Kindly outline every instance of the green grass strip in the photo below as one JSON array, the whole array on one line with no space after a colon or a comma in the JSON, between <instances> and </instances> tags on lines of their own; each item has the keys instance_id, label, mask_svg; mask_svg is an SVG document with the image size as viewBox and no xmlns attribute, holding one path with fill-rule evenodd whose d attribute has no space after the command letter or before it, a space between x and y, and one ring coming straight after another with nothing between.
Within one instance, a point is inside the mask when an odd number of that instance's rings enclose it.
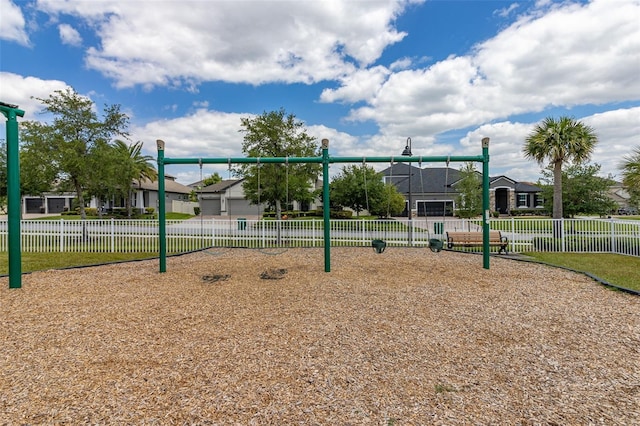
<instances>
[{"instance_id":1,"label":"green grass strip","mask_svg":"<svg viewBox=\"0 0 640 426\"><path fill-rule=\"evenodd\" d=\"M640 258L615 254L601 253L560 253L538 252L523 253L534 260L556 266L558 266L589 274L599 278L613 285L637 291L640 291Z\"/></svg>"}]
</instances>

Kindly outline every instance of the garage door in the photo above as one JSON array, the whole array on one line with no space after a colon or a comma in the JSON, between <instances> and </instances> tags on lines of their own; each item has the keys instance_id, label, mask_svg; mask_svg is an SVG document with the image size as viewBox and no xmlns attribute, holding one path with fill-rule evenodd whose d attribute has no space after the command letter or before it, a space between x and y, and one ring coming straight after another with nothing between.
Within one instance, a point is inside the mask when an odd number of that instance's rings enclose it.
<instances>
[{"instance_id":1,"label":"garage door","mask_svg":"<svg viewBox=\"0 0 640 426\"><path fill-rule=\"evenodd\" d=\"M25 202L26 213L41 213L41 209L43 206L42 199L40 198L27 198L26 197Z\"/></svg>"},{"instance_id":2,"label":"garage door","mask_svg":"<svg viewBox=\"0 0 640 426\"><path fill-rule=\"evenodd\" d=\"M444 216L445 210L446 207L446 216L452 216L453 208L453 201L418 201L417 205L418 209L418 216Z\"/></svg>"},{"instance_id":3,"label":"garage door","mask_svg":"<svg viewBox=\"0 0 640 426\"><path fill-rule=\"evenodd\" d=\"M48 198L47 201L48 213L60 213L64 211L65 203L65 198Z\"/></svg>"},{"instance_id":4,"label":"garage door","mask_svg":"<svg viewBox=\"0 0 640 426\"><path fill-rule=\"evenodd\" d=\"M234 200L227 199L228 209L228 214L232 216L253 215L259 214L259 208L255 205L251 205L247 200L241 199L232 199Z\"/></svg>"},{"instance_id":5,"label":"garage door","mask_svg":"<svg viewBox=\"0 0 640 426\"><path fill-rule=\"evenodd\" d=\"M203 199L201 201L202 211L203 215L212 215L216 216L221 214L221 207L219 199Z\"/></svg>"}]
</instances>

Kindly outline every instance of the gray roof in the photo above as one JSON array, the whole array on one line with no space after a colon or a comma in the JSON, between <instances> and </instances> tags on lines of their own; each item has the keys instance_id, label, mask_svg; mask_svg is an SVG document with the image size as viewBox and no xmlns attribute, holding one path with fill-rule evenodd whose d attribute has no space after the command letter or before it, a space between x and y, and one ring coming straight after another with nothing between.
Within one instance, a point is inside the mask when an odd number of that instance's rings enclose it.
<instances>
[{"instance_id":1,"label":"gray roof","mask_svg":"<svg viewBox=\"0 0 640 426\"><path fill-rule=\"evenodd\" d=\"M455 185L461 177L461 171L448 167L429 167L423 168L415 167L406 163L397 163L381 171L382 174L391 178L400 193L409 193L409 181L408 176L411 172L411 189L412 193L430 193L439 194L447 192L456 192ZM489 177L491 183L501 178L505 178L514 183L514 188L516 192L541 192L540 188L531 183L525 182L518 182L506 176Z\"/></svg>"},{"instance_id":2,"label":"gray roof","mask_svg":"<svg viewBox=\"0 0 640 426\"><path fill-rule=\"evenodd\" d=\"M386 176L389 176L396 186L399 193L409 193L409 181L407 177L411 172L411 190L415 193L436 193L453 192L451 184L457 181L460 176L460 172L456 169L444 167L429 168L422 168L411 166L406 163L397 163L381 172Z\"/></svg>"},{"instance_id":3,"label":"gray roof","mask_svg":"<svg viewBox=\"0 0 640 426\"><path fill-rule=\"evenodd\" d=\"M244 179L226 179L228 180L223 180L219 182L205 187L200 190L204 193L217 193L226 191L229 188L235 185Z\"/></svg>"},{"instance_id":4,"label":"gray roof","mask_svg":"<svg viewBox=\"0 0 640 426\"><path fill-rule=\"evenodd\" d=\"M515 191L518 192L531 192L535 193L541 191L541 188L531 183L527 182L517 182L515 185Z\"/></svg>"},{"instance_id":5,"label":"gray roof","mask_svg":"<svg viewBox=\"0 0 640 426\"><path fill-rule=\"evenodd\" d=\"M192 192L192 188L181 184L177 182L171 178L165 178L165 192L188 194ZM134 181L133 186L135 188L139 188L145 190L151 190L158 191L158 181L151 181L147 179L143 179L139 185L137 180Z\"/></svg>"}]
</instances>

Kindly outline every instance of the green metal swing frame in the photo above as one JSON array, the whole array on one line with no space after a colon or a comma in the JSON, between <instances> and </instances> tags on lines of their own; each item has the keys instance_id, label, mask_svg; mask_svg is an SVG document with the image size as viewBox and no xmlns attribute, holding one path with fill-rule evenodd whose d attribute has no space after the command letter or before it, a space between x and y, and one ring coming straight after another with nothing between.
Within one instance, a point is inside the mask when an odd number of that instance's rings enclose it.
<instances>
[{"instance_id":1,"label":"green metal swing frame","mask_svg":"<svg viewBox=\"0 0 640 426\"><path fill-rule=\"evenodd\" d=\"M329 139L323 139L321 144L322 150L322 155L317 157L239 157L201 158L165 158L165 141L157 140L158 187L160 203L158 207L159 233L159 269L161 273L166 272L166 260L167 256L166 233L165 176L165 165L192 164L246 164L269 163L309 163L322 164L323 188L323 202L325 207L330 204L329 177L329 164L334 163L356 163L360 162L377 163L392 162L395 157L333 157L329 155ZM483 164L482 182L483 196L483 268L490 269L489 222L489 138L482 138L482 155L472 156L411 156L402 158L402 162L479 162ZM330 213L328 208L323 208L324 232L324 269L326 273L331 271Z\"/></svg>"}]
</instances>

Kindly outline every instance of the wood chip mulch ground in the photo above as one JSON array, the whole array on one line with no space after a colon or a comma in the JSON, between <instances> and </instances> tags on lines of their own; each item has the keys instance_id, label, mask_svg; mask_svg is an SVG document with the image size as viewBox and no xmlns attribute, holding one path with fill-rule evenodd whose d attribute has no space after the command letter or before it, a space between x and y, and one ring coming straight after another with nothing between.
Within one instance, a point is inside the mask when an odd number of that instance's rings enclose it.
<instances>
[{"instance_id":1,"label":"wood chip mulch ground","mask_svg":"<svg viewBox=\"0 0 640 426\"><path fill-rule=\"evenodd\" d=\"M490 270L483 269L481 256L416 249L389 249L379 256L370 249L333 248L330 273L324 272L323 249L297 249L275 256L239 249L215 256L200 252L167 259L167 273L159 273L157 260L66 270L55 270L23 275L23 289L8 289L8 278L0 278L0 424L249 425L253 424L356 425L460 425L464 424L525 425L640 425L640 297L606 289L585 276L545 266L492 257ZM264 273L278 279L263 279Z\"/></svg>"}]
</instances>

